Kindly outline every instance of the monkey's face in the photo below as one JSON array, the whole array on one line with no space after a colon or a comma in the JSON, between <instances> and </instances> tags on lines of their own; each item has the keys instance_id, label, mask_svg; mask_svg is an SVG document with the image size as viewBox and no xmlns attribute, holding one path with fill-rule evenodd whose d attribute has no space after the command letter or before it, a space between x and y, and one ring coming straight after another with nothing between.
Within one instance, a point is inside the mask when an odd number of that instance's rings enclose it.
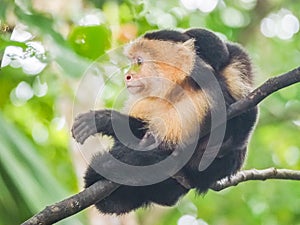
<instances>
[{"instance_id":1,"label":"monkey's face","mask_svg":"<svg viewBox=\"0 0 300 225\"><path fill-rule=\"evenodd\" d=\"M125 75L125 83L128 90L130 94L141 97L155 96L159 93L155 90L159 90L161 93L163 81L160 79L160 75L157 69L157 63L149 53L139 50L130 55L129 58L131 61L131 66L129 70Z\"/></svg>"},{"instance_id":2,"label":"monkey's face","mask_svg":"<svg viewBox=\"0 0 300 225\"><path fill-rule=\"evenodd\" d=\"M126 53L127 57L131 60L131 68L125 75L125 81L128 92L136 96L144 97L149 96L163 97L170 89L179 84L189 75L193 67L195 56L193 46L193 41L189 41L185 43L175 43L157 40L140 39L138 40L130 46Z\"/></svg>"}]
</instances>

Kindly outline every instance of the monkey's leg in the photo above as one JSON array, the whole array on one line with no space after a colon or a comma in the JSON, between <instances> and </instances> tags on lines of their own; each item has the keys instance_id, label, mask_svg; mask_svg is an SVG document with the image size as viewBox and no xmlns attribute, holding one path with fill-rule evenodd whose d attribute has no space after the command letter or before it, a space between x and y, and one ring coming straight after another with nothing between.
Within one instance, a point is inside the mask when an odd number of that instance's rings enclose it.
<instances>
[{"instance_id":1,"label":"monkey's leg","mask_svg":"<svg viewBox=\"0 0 300 225\"><path fill-rule=\"evenodd\" d=\"M83 144L88 137L97 133L100 133L118 138L117 136L121 137L123 141L132 142L134 136L140 139L145 135L146 131L146 123L141 120L137 119L133 117L122 114L116 111L110 110L99 110L97 111L91 111L87 113L81 114L76 117L72 129L72 134L75 140L80 143ZM119 133L116 135L115 129ZM135 135L133 136L129 134Z\"/></svg>"},{"instance_id":2,"label":"monkey's leg","mask_svg":"<svg viewBox=\"0 0 300 225\"><path fill-rule=\"evenodd\" d=\"M214 150L214 146L206 147L208 146L200 146L199 152L208 151L216 151L217 155L210 165L203 171L199 171L198 168L201 160L205 160L200 153L199 155L196 154L192 157L193 163L191 163L184 169L186 174L188 174L192 184L197 188L198 192L205 193L213 183L225 177L229 178L237 172L242 166L245 159L249 137L255 123L257 115L257 107L250 110L228 121L224 141L220 149L216 148Z\"/></svg>"},{"instance_id":3,"label":"monkey's leg","mask_svg":"<svg viewBox=\"0 0 300 225\"><path fill-rule=\"evenodd\" d=\"M140 207L149 205L149 203L154 202L164 205L174 205L180 197L188 191L174 179L170 178L170 176L166 173L166 180L149 185L143 185L144 179L150 179L158 173L153 173L148 175L144 175L122 174L123 169L122 167L122 163L128 165L137 166L136 172L140 166L141 167L150 165L152 166L169 156L172 152L156 148L148 151L136 151L129 148L118 142L117 141L111 151L103 154L96 155L93 159L85 175L85 186L87 187L100 180L109 179L109 176L120 177L129 183L135 183L137 186L122 185L109 196L97 203L96 206L102 213L114 213L119 214L126 213ZM101 171L105 171L106 179L101 175ZM164 171L156 171L159 173L164 173Z\"/></svg>"}]
</instances>

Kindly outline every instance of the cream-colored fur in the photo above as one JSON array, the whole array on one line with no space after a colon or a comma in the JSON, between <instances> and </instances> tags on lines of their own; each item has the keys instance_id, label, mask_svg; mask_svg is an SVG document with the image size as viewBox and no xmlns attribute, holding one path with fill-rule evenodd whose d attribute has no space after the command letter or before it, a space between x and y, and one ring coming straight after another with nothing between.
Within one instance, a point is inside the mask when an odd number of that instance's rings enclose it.
<instances>
[{"instance_id":1,"label":"cream-colored fur","mask_svg":"<svg viewBox=\"0 0 300 225\"><path fill-rule=\"evenodd\" d=\"M199 126L202 122L208 110L208 103L205 98L204 94L200 91L196 92L191 92L188 90L182 90L186 94L176 102L170 102L169 100L156 97L149 97L138 99L129 99L127 103L126 112L131 116L143 119L149 123L149 129L161 140L168 142L171 144L184 144L186 139L187 140L199 130Z\"/></svg>"},{"instance_id":2,"label":"cream-colored fur","mask_svg":"<svg viewBox=\"0 0 300 225\"><path fill-rule=\"evenodd\" d=\"M222 71L222 75L224 76L227 87L232 96L237 100L242 98L246 96L252 91L252 87L251 82L246 74L250 72L246 70L245 65L237 61L233 62Z\"/></svg>"},{"instance_id":3,"label":"cream-colored fur","mask_svg":"<svg viewBox=\"0 0 300 225\"><path fill-rule=\"evenodd\" d=\"M193 39L187 41L183 43L177 43L169 42L158 40L150 40L142 38L131 44L130 48L128 48L126 53L130 59L137 55L141 55L146 62L153 62L162 72L165 78L167 78L174 82L179 82L183 80L191 71L195 60L194 43ZM147 74L148 77L152 74Z\"/></svg>"},{"instance_id":4,"label":"cream-colored fur","mask_svg":"<svg viewBox=\"0 0 300 225\"><path fill-rule=\"evenodd\" d=\"M149 128L155 136L159 139L171 144L182 144L199 129L199 125L203 120L208 110L208 104L202 91L196 91L183 84L183 80L190 74L195 62L194 40L190 40L184 43L175 43L157 40L140 39L131 45L127 52L128 57L133 59L138 56L142 56L145 61L149 62L142 66L140 76L146 77L150 77L154 76L158 83L156 88L160 92L158 93L154 90L146 95L131 95L124 110L131 116L143 119L148 122ZM176 87L180 91L173 91ZM161 77L166 80L160 80Z\"/></svg>"}]
</instances>

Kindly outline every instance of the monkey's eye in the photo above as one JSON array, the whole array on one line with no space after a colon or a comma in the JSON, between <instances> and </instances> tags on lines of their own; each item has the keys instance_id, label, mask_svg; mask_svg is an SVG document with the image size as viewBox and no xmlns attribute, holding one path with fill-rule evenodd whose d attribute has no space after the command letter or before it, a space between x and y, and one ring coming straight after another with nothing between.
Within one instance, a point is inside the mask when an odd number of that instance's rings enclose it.
<instances>
[{"instance_id":1,"label":"monkey's eye","mask_svg":"<svg viewBox=\"0 0 300 225\"><path fill-rule=\"evenodd\" d=\"M141 65L143 62L143 58L141 57L137 57L136 61L137 65Z\"/></svg>"}]
</instances>

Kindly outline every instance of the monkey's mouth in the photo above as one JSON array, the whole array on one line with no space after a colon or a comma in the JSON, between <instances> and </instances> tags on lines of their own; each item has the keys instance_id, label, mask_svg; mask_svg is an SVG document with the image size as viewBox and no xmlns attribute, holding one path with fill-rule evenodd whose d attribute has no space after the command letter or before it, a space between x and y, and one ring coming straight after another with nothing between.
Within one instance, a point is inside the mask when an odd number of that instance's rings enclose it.
<instances>
[{"instance_id":1,"label":"monkey's mouth","mask_svg":"<svg viewBox=\"0 0 300 225\"><path fill-rule=\"evenodd\" d=\"M141 87L145 86L140 84L138 85L128 84L126 85L127 87L128 88Z\"/></svg>"},{"instance_id":2,"label":"monkey's mouth","mask_svg":"<svg viewBox=\"0 0 300 225\"><path fill-rule=\"evenodd\" d=\"M129 92L134 93L140 92L144 87L144 85L140 84L135 84L137 85L131 84L127 84L126 86Z\"/></svg>"}]
</instances>

